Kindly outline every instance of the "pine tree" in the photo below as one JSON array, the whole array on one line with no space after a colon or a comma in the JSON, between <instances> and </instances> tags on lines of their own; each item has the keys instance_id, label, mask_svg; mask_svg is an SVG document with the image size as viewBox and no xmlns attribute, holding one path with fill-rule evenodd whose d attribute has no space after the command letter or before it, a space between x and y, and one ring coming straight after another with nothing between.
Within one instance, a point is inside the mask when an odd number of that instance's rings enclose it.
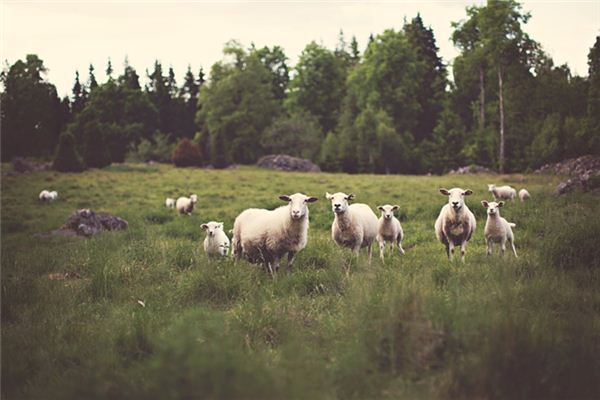
<instances>
[{"instance_id":1,"label":"pine tree","mask_svg":"<svg viewBox=\"0 0 600 400\"><path fill-rule=\"evenodd\" d=\"M60 135L59 142L52 166L55 170L62 172L79 172L85 170L83 162L76 149L74 136L69 132L65 132Z\"/></svg>"},{"instance_id":2,"label":"pine tree","mask_svg":"<svg viewBox=\"0 0 600 400\"><path fill-rule=\"evenodd\" d=\"M88 86L90 90L90 92L97 88L98 86L98 84L94 74L94 68L92 64L90 64L89 67L89 71Z\"/></svg>"},{"instance_id":3,"label":"pine tree","mask_svg":"<svg viewBox=\"0 0 600 400\"><path fill-rule=\"evenodd\" d=\"M124 71L122 75L118 79L119 84L129 89L137 91L141 89L139 81L139 77L135 69L130 65L127 56L124 61Z\"/></svg>"},{"instance_id":4,"label":"pine tree","mask_svg":"<svg viewBox=\"0 0 600 400\"><path fill-rule=\"evenodd\" d=\"M350 61L351 65L355 65L359 63L360 61L360 52L358 47L358 43L356 38L353 34L352 39L350 45L350 52L351 50L350 57Z\"/></svg>"},{"instance_id":5,"label":"pine tree","mask_svg":"<svg viewBox=\"0 0 600 400\"><path fill-rule=\"evenodd\" d=\"M102 168L111 164L111 158L104 137L104 130L98 121L95 120L88 123L84 126L83 137L83 156L85 164L89 168Z\"/></svg>"},{"instance_id":6,"label":"pine tree","mask_svg":"<svg viewBox=\"0 0 600 400\"><path fill-rule=\"evenodd\" d=\"M111 81L114 79L112 78L113 70L112 63L110 58L109 57L106 70L106 74L108 78L109 81Z\"/></svg>"},{"instance_id":7,"label":"pine tree","mask_svg":"<svg viewBox=\"0 0 600 400\"><path fill-rule=\"evenodd\" d=\"M80 84L78 71L76 71L75 80L72 90L72 111L75 115L81 112L85 106L87 98L87 92L84 87Z\"/></svg>"}]
</instances>

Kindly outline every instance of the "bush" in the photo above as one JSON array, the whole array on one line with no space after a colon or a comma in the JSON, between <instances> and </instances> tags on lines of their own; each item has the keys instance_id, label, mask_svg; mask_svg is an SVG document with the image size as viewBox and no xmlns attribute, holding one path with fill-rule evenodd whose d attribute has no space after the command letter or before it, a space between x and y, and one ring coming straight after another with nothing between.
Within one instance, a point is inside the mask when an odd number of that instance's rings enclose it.
<instances>
[{"instance_id":1,"label":"bush","mask_svg":"<svg viewBox=\"0 0 600 400\"><path fill-rule=\"evenodd\" d=\"M188 138L183 138L179 143L177 147L173 153L171 160L177 167L198 166L202 165L202 156L199 147L191 142Z\"/></svg>"},{"instance_id":2,"label":"bush","mask_svg":"<svg viewBox=\"0 0 600 400\"><path fill-rule=\"evenodd\" d=\"M96 121L92 121L85 125L83 134L84 140L84 159L85 163L88 168L102 168L111 164L111 158L106 143L102 127L103 126Z\"/></svg>"},{"instance_id":3,"label":"bush","mask_svg":"<svg viewBox=\"0 0 600 400\"><path fill-rule=\"evenodd\" d=\"M145 162L149 161L164 162L166 163L171 161L171 156L176 145L169 143L168 136L158 131L156 131L151 140L146 139L142 139L137 146L132 146L127 156L127 160L134 162Z\"/></svg>"},{"instance_id":4,"label":"bush","mask_svg":"<svg viewBox=\"0 0 600 400\"><path fill-rule=\"evenodd\" d=\"M323 139L323 135L316 117L309 113L297 113L290 116L285 116L277 118L266 130L262 138L261 143L267 153L276 154L286 154L297 157L315 160L319 153L320 148L320 144Z\"/></svg>"},{"instance_id":5,"label":"bush","mask_svg":"<svg viewBox=\"0 0 600 400\"><path fill-rule=\"evenodd\" d=\"M83 162L76 150L75 145L75 138L70 132L65 132L59 137L59 142L53 164L53 169L63 172L82 172L85 168Z\"/></svg>"}]
</instances>

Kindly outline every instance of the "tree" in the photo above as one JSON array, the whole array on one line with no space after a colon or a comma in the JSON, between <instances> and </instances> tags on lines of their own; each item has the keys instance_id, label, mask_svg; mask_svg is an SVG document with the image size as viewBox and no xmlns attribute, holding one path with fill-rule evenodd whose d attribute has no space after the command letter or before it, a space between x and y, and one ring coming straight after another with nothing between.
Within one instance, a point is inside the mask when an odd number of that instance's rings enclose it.
<instances>
[{"instance_id":1,"label":"tree","mask_svg":"<svg viewBox=\"0 0 600 400\"><path fill-rule=\"evenodd\" d=\"M125 58L124 65L124 70L122 75L118 77L118 81L120 85L124 86L132 90L140 90L141 88L139 81L139 77L136 71L129 63L128 58Z\"/></svg>"},{"instance_id":2,"label":"tree","mask_svg":"<svg viewBox=\"0 0 600 400\"><path fill-rule=\"evenodd\" d=\"M199 90L199 84L196 80L189 65L188 69L184 78L184 82L181 91L181 97L184 103L183 107L184 107L181 118L182 135L189 138L193 137L196 132L195 116L197 107Z\"/></svg>"},{"instance_id":3,"label":"tree","mask_svg":"<svg viewBox=\"0 0 600 400\"><path fill-rule=\"evenodd\" d=\"M285 96L289 81L289 69L286 63L288 59L281 47L275 45L271 50L266 46L255 51L256 55L265 67L272 75L272 86L274 98L281 101Z\"/></svg>"},{"instance_id":4,"label":"tree","mask_svg":"<svg viewBox=\"0 0 600 400\"><path fill-rule=\"evenodd\" d=\"M109 57L107 64L106 70L105 72L107 76L109 81L113 80L112 76L113 72L113 69L111 60Z\"/></svg>"},{"instance_id":5,"label":"tree","mask_svg":"<svg viewBox=\"0 0 600 400\"><path fill-rule=\"evenodd\" d=\"M78 71L76 71L75 82L72 91L72 113L76 114L82 111L84 107L88 97L86 89L80 84Z\"/></svg>"},{"instance_id":6,"label":"tree","mask_svg":"<svg viewBox=\"0 0 600 400\"><path fill-rule=\"evenodd\" d=\"M317 119L310 114L304 113L299 113L288 116L282 116L274 120L272 124L266 129L260 142L267 153L287 154L293 156L315 160L319 153L321 140L323 136L320 130L320 126Z\"/></svg>"},{"instance_id":7,"label":"tree","mask_svg":"<svg viewBox=\"0 0 600 400\"><path fill-rule=\"evenodd\" d=\"M111 164L111 158L104 137L106 129L97 120L93 120L84 125L83 134L83 157L85 165L89 168L102 168Z\"/></svg>"},{"instance_id":8,"label":"tree","mask_svg":"<svg viewBox=\"0 0 600 400\"><path fill-rule=\"evenodd\" d=\"M588 56L589 87L588 91L587 122L587 133L590 150L597 154L600 153L600 36L597 36L594 45L590 50Z\"/></svg>"},{"instance_id":9,"label":"tree","mask_svg":"<svg viewBox=\"0 0 600 400\"><path fill-rule=\"evenodd\" d=\"M88 88L89 86L90 92L98 87L98 84L94 74L94 68L92 64L90 64L89 67Z\"/></svg>"},{"instance_id":10,"label":"tree","mask_svg":"<svg viewBox=\"0 0 600 400\"><path fill-rule=\"evenodd\" d=\"M188 138L183 138L179 143L173 154L172 158L172 162L178 167L198 166L202 165L202 156L199 147L191 142Z\"/></svg>"},{"instance_id":11,"label":"tree","mask_svg":"<svg viewBox=\"0 0 600 400\"><path fill-rule=\"evenodd\" d=\"M351 66L353 66L357 65L360 61L360 53L357 40L355 36L352 36L351 42L350 45L350 62Z\"/></svg>"},{"instance_id":12,"label":"tree","mask_svg":"<svg viewBox=\"0 0 600 400\"><path fill-rule=\"evenodd\" d=\"M76 150L75 137L68 131L61 134L59 142L53 163L53 169L62 172L79 172L85 170L83 162Z\"/></svg>"}]
</instances>

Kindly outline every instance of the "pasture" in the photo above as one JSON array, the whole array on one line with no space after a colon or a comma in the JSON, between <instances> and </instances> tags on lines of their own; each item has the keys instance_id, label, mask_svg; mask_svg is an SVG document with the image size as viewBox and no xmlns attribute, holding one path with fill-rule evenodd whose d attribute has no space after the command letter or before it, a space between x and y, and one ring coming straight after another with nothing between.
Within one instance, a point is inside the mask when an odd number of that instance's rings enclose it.
<instances>
[{"instance_id":1,"label":"pasture","mask_svg":"<svg viewBox=\"0 0 600 400\"><path fill-rule=\"evenodd\" d=\"M600 209L598 192L552 197L558 178L537 175L471 176L398 176L286 173L244 167L231 170L177 169L170 166L123 164L77 174L46 172L2 177L1 254L2 302L2 399L57 398L67 399L120 398L168 399L191 398L295 399L502 398L599 398L600 389ZM275 279L247 262L209 261L202 251L202 222L223 221L228 232L237 214L249 207L273 208L283 204L277 195L299 192L320 198L310 206L309 245L298 254L292 273L280 272ZM374 209L382 203L399 204L406 255L388 257L383 265L375 248L372 266L367 266L365 249L358 260L331 240L330 229L333 216L325 191L351 193ZM446 199L437 189L457 186L475 191L465 201L477 217L477 230L467 246L466 263L447 261L443 245L436 240L432 225ZM485 184L493 182L528 188L533 198L529 203L508 203L501 215L518 226L514 229L519 259L511 255L486 257L483 233L486 213L479 200L492 200ZM129 230L86 239L39 235L60 227L74 210L85 207L119 216L129 221ZM199 205L192 217L181 216L163 206L165 198L198 193ZM40 205L36 197L43 188L59 191L59 201Z\"/></svg>"}]
</instances>

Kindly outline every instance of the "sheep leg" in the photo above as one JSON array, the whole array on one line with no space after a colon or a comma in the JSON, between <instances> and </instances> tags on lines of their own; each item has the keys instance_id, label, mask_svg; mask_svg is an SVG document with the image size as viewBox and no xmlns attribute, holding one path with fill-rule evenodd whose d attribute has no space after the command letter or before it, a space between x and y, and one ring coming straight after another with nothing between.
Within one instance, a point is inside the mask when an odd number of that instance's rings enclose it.
<instances>
[{"instance_id":1,"label":"sheep leg","mask_svg":"<svg viewBox=\"0 0 600 400\"><path fill-rule=\"evenodd\" d=\"M369 267L371 265L372 255L372 242L368 244L368 263Z\"/></svg>"},{"instance_id":2,"label":"sheep leg","mask_svg":"<svg viewBox=\"0 0 600 400\"><path fill-rule=\"evenodd\" d=\"M453 260L454 250L455 245L454 244L452 241L449 241L448 248L448 256L450 261L452 261Z\"/></svg>"},{"instance_id":3,"label":"sheep leg","mask_svg":"<svg viewBox=\"0 0 600 400\"><path fill-rule=\"evenodd\" d=\"M501 242L501 255L504 256L506 248L506 238L503 238Z\"/></svg>"},{"instance_id":4,"label":"sheep leg","mask_svg":"<svg viewBox=\"0 0 600 400\"><path fill-rule=\"evenodd\" d=\"M401 243L401 239L399 238L397 239L398 251L400 255L404 255L405 253L404 249L402 247Z\"/></svg>"},{"instance_id":5,"label":"sheep leg","mask_svg":"<svg viewBox=\"0 0 600 400\"><path fill-rule=\"evenodd\" d=\"M514 239L509 239L509 242L511 246L513 252L515 256L515 258L518 258L515 247L514 243Z\"/></svg>"},{"instance_id":6,"label":"sheep leg","mask_svg":"<svg viewBox=\"0 0 600 400\"><path fill-rule=\"evenodd\" d=\"M491 256L492 254L492 241L489 239L486 240L487 244L487 250L486 252L487 256Z\"/></svg>"},{"instance_id":7,"label":"sheep leg","mask_svg":"<svg viewBox=\"0 0 600 400\"><path fill-rule=\"evenodd\" d=\"M462 243L460 247L461 251L461 260L464 264L465 259L466 249L466 241Z\"/></svg>"},{"instance_id":8,"label":"sheep leg","mask_svg":"<svg viewBox=\"0 0 600 400\"><path fill-rule=\"evenodd\" d=\"M384 258L385 248L385 240L384 242L383 240L379 242L380 253L380 257L383 264L385 262Z\"/></svg>"},{"instance_id":9,"label":"sheep leg","mask_svg":"<svg viewBox=\"0 0 600 400\"><path fill-rule=\"evenodd\" d=\"M289 252L288 253L288 257L287 270L288 272L291 271L295 258L296 253L291 251Z\"/></svg>"}]
</instances>

